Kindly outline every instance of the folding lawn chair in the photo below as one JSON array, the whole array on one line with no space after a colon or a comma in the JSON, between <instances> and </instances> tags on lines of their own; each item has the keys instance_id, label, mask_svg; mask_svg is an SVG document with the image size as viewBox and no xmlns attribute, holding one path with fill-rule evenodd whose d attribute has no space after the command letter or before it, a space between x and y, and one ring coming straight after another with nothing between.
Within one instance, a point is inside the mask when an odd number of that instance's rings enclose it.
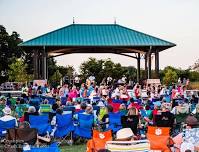
<instances>
[{"instance_id":1,"label":"folding lawn chair","mask_svg":"<svg viewBox=\"0 0 199 152\"><path fill-rule=\"evenodd\" d=\"M0 119L0 138L5 137L6 133L7 135L7 130L11 128L15 128L16 122L16 121L14 118L13 120L5 121L1 121Z\"/></svg>"},{"instance_id":2,"label":"folding lawn chair","mask_svg":"<svg viewBox=\"0 0 199 152\"><path fill-rule=\"evenodd\" d=\"M56 117L56 130L54 134L55 139L56 138L60 138L61 139L61 143L66 140L67 135L70 135L71 139L72 142L72 131L74 131L74 126L72 116L72 114L67 114L61 115L57 114Z\"/></svg>"},{"instance_id":3,"label":"folding lawn chair","mask_svg":"<svg viewBox=\"0 0 199 152\"><path fill-rule=\"evenodd\" d=\"M106 149L111 152L149 152L150 150L150 145L148 140L138 140L136 141L107 141L106 144Z\"/></svg>"},{"instance_id":4,"label":"folding lawn chair","mask_svg":"<svg viewBox=\"0 0 199 152\"><path fill-rule=\"evenodd\" d=\"M94 115L83 114L81 113L79 114L78 115L78 123L75 127L74 134L77 136L84 138L91 139L92 137L92 130L94 122Z\"/></svg>"},{"instance_id":5,"label":"folding lawn chair","mask_svg":"<svg viewBox=\"0 0 199 152\"><path fill-rule=\"evenodd\" d=\"M107 141L112 141L112 134L111 130L105 131L106 132L101 132L97 130L93 130L93 135L92 139L90 139L87 143L87 151L85 152L97 152L101 150L105 150L105 145Z\"/></svg>"},{"instance_id":6,"label":"folding lawn chair","mask_svg":"<svg viewBox=\"0 0 199 152\"><path fill-rule=\"evenodd\" d=\"M38 134L41 135L46 135L46 134L51 132L52 130L51 126L48 121L49 121L48 115L42 115L38 116L30 115L29 118L29 120L31 128L36 128L38 130Z\"/></svg>"},{"instance_id":7,"label":"folding lawn chair","mask_svg":"<svg viewBox=\"0 0 199 152\"><path fill-rule=\"evenodd\" d=\"M173 143L172 139L171 141L170 132L170 128L168 127L158 127L148 126L147 137L148 141L149 139L150 145L150 149L153 150L159 150L165 152L170 152L171 150L170 148Z\"/></svg>"},{"instance_id":8,"label":"folding lawn chair","mask_svg":"<svg viewBox=\"0 0 199 152\"><path fill-rule=\"evenodd\" d=\"M109 115L109 124L107 129L105 130L112 130L113 134L114 133L121 129L122 128L121 119L121 113L117 112L119 113L114 113L110 112Z\"/></svg>"},{"instance_id":9,"label":"folding lawn chair","mask_svg":"<svg viewBox=\"0 0 199 152\"><path fill-rule=\"evenodd\" d=\"M49 104L40 104L40 113L43 114L48 114L52 109L51 105Z\"/></svg>"}]
</instances>

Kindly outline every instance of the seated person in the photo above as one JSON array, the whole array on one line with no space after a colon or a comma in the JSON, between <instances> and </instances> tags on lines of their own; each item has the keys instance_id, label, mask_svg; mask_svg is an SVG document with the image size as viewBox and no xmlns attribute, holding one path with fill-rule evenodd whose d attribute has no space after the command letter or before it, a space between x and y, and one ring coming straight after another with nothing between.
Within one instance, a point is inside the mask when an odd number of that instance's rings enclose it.
<instances>
[{"instance_id":1,"label":"seated person","mask_svg":"<svg viewBox=\"0 0 199 152\"><path fill-rule=\"evenodd\" d=\"M123 128L131 128L131 129L136 136L138 132L139 117L138 114L138 110L135 108L133 107L129 109L127 113L127 115L121 117L121 120Z\"/></svg>"},{"instance_id":2,"label":"seated person","mask_svg":"<svg viewBox=\"0 0 199 152\"><path fill-rule=\"evenodd\" d=\"M120 130L116 132L116 139L114 140L119 141L133 141L134 139L134 134L131 129L132 128L122 128L124 129L120 129Z\"/></svg>"},{"instance_id":3,"label":"seated person","mask_svg":"<svg viewBox=\"0 0 199 152\"><path fill-rule=\"evenodd\" d=\"M0 117L0 120L6 122L6 121L15 120L16 123L15 124L16 128L18 125L17 121L15 117L11 116L11 109L9 107L5 107L3 110L4 116Z\"/></svg>"},{"instance_id":4,"label":"seated person","mask_svg":"<svg viewBox=\"0 0 199 152\"><path fill-rule=\"evenodd\" d=\"M184 151L189 149L190 150L195 149L197 152L199 149L199 147L198 146L194 146L193 143L185 142L183 144L183 132L180 133L176 136L173 138L173 140L175 144L174 147L177 149L174 151L179 152ZM198 120L192 115L190 115L186 118L185 123L186 124L185 127L187 129L189 129L197 127L199 125Z\"/></svg>"},{"instance_id":5,"label":"seated person","mask_svg":"<svg viewBox=\"0 0 199 152\"><path fill-rule=\"evenodd\" d=\"M39 115L39 113L37 112L35 107L34 106L30 106L28 109L28 111L24 113L24 121L30 122L29 121L29 116L32 115Z\"/></svg>"},{"instance_id":6,"label":"seated person","mask_svg":"<svg viewBox=\"0 0 199 152\"><path fill-rule=\"evenodd\" d=\"M44 142L46 143L50 143L51 139L49 135L47 133L47 135L43 137L38 135L37 136L37 140L36 145L39 145ZM20 129L29 128L30 128L30 124L26 121L25 121L21 123L20 122L19 127Z\"/></svg>"}]
</instances>

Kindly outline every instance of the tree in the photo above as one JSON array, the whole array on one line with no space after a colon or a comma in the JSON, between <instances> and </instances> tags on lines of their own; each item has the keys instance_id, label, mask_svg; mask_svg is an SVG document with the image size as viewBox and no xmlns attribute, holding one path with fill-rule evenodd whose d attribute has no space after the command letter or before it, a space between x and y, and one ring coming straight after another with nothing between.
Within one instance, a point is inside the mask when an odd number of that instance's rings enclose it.
<instances>
[{"instance_id":1,"label":"tree","mask_svg":"<svg viewBox=\"0 0 199 152\"><path fill-rule=\"evenodd\" d=\"M20 82L24 82L24 83L31 80L32 79L32 75L28 75L26 71L27 63L26 65L22 59L16 59L13 63L9 65L8 76L9 74L9 80L11 81Z\"/></svg>"},{"instance_id":2,"label":"tree","mask_svg":"<svg viewBox=\"0 0 199 152\"><path fill-rule=\"evenodd\" d=\"M178 78L177 74L174 70L168 69L166 73L165 74L164 78L163 79L163 83L167 85L171 85L172 83L176 83Z\"/></svg>"},{"instance_id":3,"label":"tree","mask_svg":"<svg viewBox=\"0 0 199 152\"><path fill-rule=\"evenodd\" d=\"M50 78L49 80L51 84L51 85L55 87L59 85L61 78L62 80L62 75L59 71L58 68Z\"/></svg>"},{"instance_id":4,"label":"tree","mask_svg":"<svg viewBox=\"0 0 199 152\"><path fill-rule=\"evenodd\" d=\"M19 47L18 48L18 44L22 42L23 41L19 38L19 34L18 33L14 31L11 35L8 34L5 27L1 25L0 26L0 83L1 83L8 80L8 74L9 66L16 58L20 58L24 55L24 51Z\"/></svg>"}]
</instances>

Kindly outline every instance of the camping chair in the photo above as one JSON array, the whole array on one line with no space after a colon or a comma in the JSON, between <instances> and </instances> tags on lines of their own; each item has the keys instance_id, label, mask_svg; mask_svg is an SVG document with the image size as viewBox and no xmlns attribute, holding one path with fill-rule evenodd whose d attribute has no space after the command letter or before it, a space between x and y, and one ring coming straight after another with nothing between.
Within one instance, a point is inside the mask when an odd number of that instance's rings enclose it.
<instances>
[{"instance_id":1,"label":"camping chair","mask_svg":"<svg viewBox=\"0 0 199 152\"><path fill-rule=\"evenodd\" d=\"M107 129L105 130L112 130L113 133L115 133L122 128L121 119L121 115L118 111L118 113L114 113L110 112L109 115L109 125Z\"/></svg>"},{"instance_id":2,"label":"camping chair","mask_svg":"<svg viewBox=\"0 0 199 152\"><path fill-rule=\"evenodd\" d=\"M61 105L66 105L67 99L67 97L61 97Z\"/></svg>"},{"instance_id":3,"label":"camping chair","mask_svg":"<svg viewBox=\"0 0 199 152\"><path fill-rule=\"evenodd\" d=\"M51 144L50 146L46 147L41 147L37 148L39 147L35 148L37 147L32 147L29 149L24 149L23 152L60 152L59 148L58 148L57 144Z\"/></svg>"},{"instance_id":4,"label":"camping chair","mask_svg":"<svg viewBox=\"0 0 199 152\"><path fill-rule=\"evenodd\" d=\"M68 134L69 135L70 133L71 137L71 142L72 140L72 131L74 131L74 126L72 118L72 114L67 114L61 115L57 114L56 117L56 129L54 135L55 138L61 138L61 144L64 140L65 142L65 140Z\"/></svg>"},{"instance_id":5,"label":"camping chair","mask_svg":"<svg viewBox=\"0 0 199 152\"><path fill-rule=\"evenodd\" d=\"M50 104L41 104L40 107L40 113L43 114L48 114L52 109Z\"/></svg>"},{"instance_id":6,"label":"camping chair","mask_svg":"<svg viewBox=\"0 0 199 152\"><path fill-rule=\"evenodd\" d=\"M63 113L66 114L70 113L74 114L75 110L75 107L73 106L65 106L63 109Z\"/></svg>"},{"instance_id":7,"label":"camping chair","mask_svg":"<svg viewBox=\"0 0 199 152\"><path fill-rule=\"evenodd\" d=\"M149 152L150 150L150 145L148 140L138 140L136 141L107 141L106 144L106 149L111 152Z\"/></svg>"},{"instance_id":8,"label":"camping chair","mask_svg":"<svg viewBox=\"0 0 199 152\"><path fill-rule=\"evenodd\" d=\"M131 128L131 129L136 136L138 132L138 130L139 116L137 115L133 115L131 116L122 116L121 119L122 128ZM126 120L129 118L133 121L130 122Z\"/></svg>"},{"instance_id":9,"label":"camping chair","mask_svg":"<svg viewBox=\"0 0 199 152\"><path fill-rule=\"evenodd\" d=\"M29 118L29 120L31 128L36 128L38 130L38 134L41 135L46 135L46 134L51 132L52 130L51 126L48 122L49 118L48 120L48 115L42 115L38 116L30 115Z\"/></svg>"},{"instance_id":10,"label":"camping chair","mask_svg":"<svg viewBox=\"0 0 199 152\"><path fill-rule=\"evenodd\" d=\"M48 100L48 104L52 105L56 103L56 99L52 97L45 97L47 98L44 98Z\"/></svg>"},{"instance_id":11,"label":"camping chair","mask_svg":"<svg viewBox=\"0 0 199 152\"><path fill-rule=\"evenodd\" d=\"M164 152L168 152L172 151L170 149L170 145L173 144L173 143L170 137L170 128L168 127L158 127L148 126L147 137L148 141L149 139L150 145L150 149L153 150L160 150Z\"/></svg>"},{"instance_id":12,"label":"camping chair","mask_svg":"<svg viewBox=\"0 0 199 152\"><path fill-rule=\"evenodd\" d=\"M15 128L16 122L16 121L14 118L13 120L7 121L1 121L0 119L0 138L5 137L6 133L7 133L7 129L14 128Z\"/></svg>"},{"instance_id":13,"label":"camping chair","mask_svg":"<svg viewBox=\"0 0 199 152\"><path fill-rule=\"evenodd\" d=\"M40 147L35 147L37 143L38 142L36 142L38 138L37 134L37 130L33 128L25 128L21 129L17 128L18 129L10 129L8 130L8 134L6 138L6 149L2 149L7 152L7 151L12 152L21 152L23 147L23 152L60 152L56 144L51 144L50 146L44 145ZM28 144L27 148L26 145L24 148L24 143L26 143ZM9 144L11 144L11 147L9 147ZM17 146L12 146L15 145Z\"/></svg>"},{"instance_id":14,"label":"camping chair","mask_svg":"<svg viewBox=\"0 0 199 152\"><path fill-rule=\"evenodd\" d=\"M94 115L89 115L80 113L79 115L78 113L78 124L76 124L74 132L74 135L84 138L91 139L92 135L92 130L94 122Z\"/></svg>"},{"instance_id":15,"label":"camping chair","mask_svg":"<svg viewBox=\"0 0 199 152\"><path fill-rule=\"evenodd\" d=\"M90 139L87 143L87 151L85 152L97 152L101 150L105 150L105 145L107 141L111 141L112 139L112 134L111 130L105 131L106 132L101 132L97 130L93 130L93 135L92 139Z\"/></svg>"}]
</instances>

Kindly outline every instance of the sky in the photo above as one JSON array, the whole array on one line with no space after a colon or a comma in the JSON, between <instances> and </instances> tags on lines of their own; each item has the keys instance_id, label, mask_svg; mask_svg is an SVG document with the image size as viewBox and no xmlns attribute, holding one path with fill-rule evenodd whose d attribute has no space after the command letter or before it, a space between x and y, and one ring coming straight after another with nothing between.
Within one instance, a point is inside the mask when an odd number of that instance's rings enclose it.
<instances>
[{"instance_id":1,"label":"sky","mask_svg":"<svg viewBox=\"0 0 199 152\"><path fill-rule=\"evenodd\" d=\"M160 53L160 68L162 69L168 65L180 68L185 69L194 64L194 63L199 57L199 0L0 0L0 24L6 28L8 32L17 31L22 39L25 41L38 36L68 25L72 24L74 16L76 24L110 24L114 23L114 17L116 19L117 24L146 33L177 44L177 46ZM57 64L65 66L70 65L74 66L77 71L81 63L85 61L90 57L94 57L98 59L104 59L111 58L112 61L116 63L120 63L124 66L136 66L136 60L128 57L110 54L72 54L54 58L57 60ZM144 67L144 60L141 60L142 67ZM151 66L155 66L153 62Z\"/></svg>"}]
</instances>

